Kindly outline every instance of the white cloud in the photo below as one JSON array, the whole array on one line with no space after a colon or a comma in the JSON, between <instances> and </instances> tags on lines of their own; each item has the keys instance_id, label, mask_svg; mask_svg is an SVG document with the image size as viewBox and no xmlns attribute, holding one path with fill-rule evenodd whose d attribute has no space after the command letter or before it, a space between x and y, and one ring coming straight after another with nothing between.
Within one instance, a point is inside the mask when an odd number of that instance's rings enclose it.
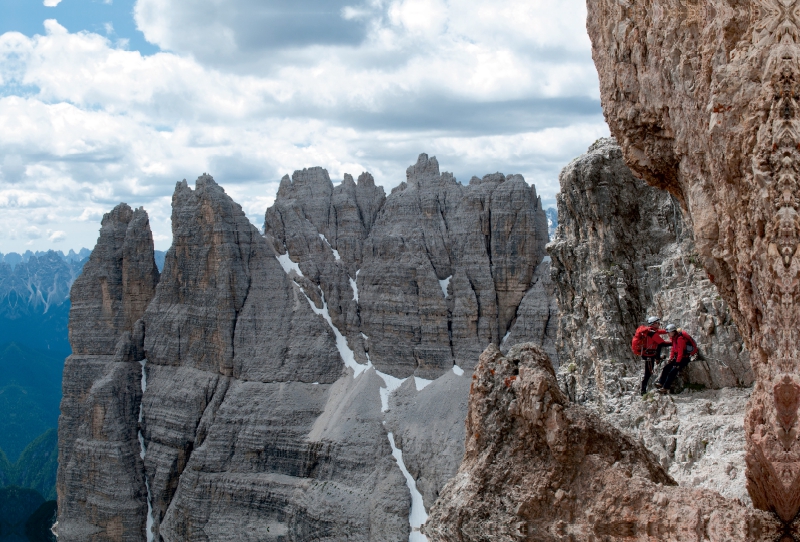
<instances>
[{"instance_id":1,"label":"white cloud","mask_svg":"<svg viewBox=\"0 0 800 542\"><path fill-rule=\"evenodd\" d=\"M420 33L429 35L441 33L448 20L447 6L440 0L403 0L392 3L389 9L389 18L394 25L401 25L407 30L413 33Z\"/></svg>"},{"instance_id":2,"label":"white cloud","mask_svg":"<svg viewBox=\"0 0 800 542\"><path fill-rule=\"evenodd\" d=\"M48 230L48 240L53 243L58 243L64 241L66 238L66 232L58 230L56 231Z\"/></svg>"},{"instance_id":3,"label":"white cloud","mask_svg":"<svg viewBox=\"0 0 800 542\"><path fill-rule=\"evenodd\" d=\"M103 215L107 209L96 206L89 206L84 208L82 213L74 219L80 221L89 221L99 223Z\"/></svg>"},{"instance_id":4,"label":"white cloud","mask_svg":"<svg viewBox=\"0 0 800 542\"><path fill-rule=\"evenodd\" d=\"M44 0L43 5L47 7L55 7L62 1L60 0Z\"/></svg>"},{"instance_id":5,"label":"white cloud","mask_svg":"<svg viewBox=\"0 0 800 542\"><path fill-rule=\"evenodd\" d=\"M0 252L19 249L26 241L46 249L56 231L73 247L94 245L101 215L121 201L148 209L159 249L170 241L170 200L176 181L192 180L205 171L213 174L260 228L282 175L314 164L326 167L335 181L368 169L388 189L403 180L406 166L422 151L437 156L444 169L453 170L462 182L489 172L523 173L548 203L554 199L559 169L607 131L599 110L597 83L584 26L585 9L582 0L566 0L557 6L537 0L498 0L490 5L477 0L412 0L349 2L338 5L333 16L358 22L364 34L352 44L346 26L316 43L293 42L285 47L248 40L248 25L235 15L256 0L199 0L191 6L172 0L137 0L136 17L146 37L174 51L144 56L95 33L70 33L55 20L44 21L45 35L27 37L15 32L0 35L0 213ZM9 233L22 231L21 223L52 232L35 238Z\"/></svg>"}]
</instances>

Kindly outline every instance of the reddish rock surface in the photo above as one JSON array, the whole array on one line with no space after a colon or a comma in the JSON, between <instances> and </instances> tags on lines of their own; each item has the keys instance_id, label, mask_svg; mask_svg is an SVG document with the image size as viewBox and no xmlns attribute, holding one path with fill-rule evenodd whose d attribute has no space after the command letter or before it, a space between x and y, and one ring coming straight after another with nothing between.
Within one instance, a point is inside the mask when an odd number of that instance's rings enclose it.
<instances>
[{"instance_id":1,"label":"reddish rock surface","mask_svg":"<svg viewBox=\"0 0 800 542\"><path fill-rule=\"evenodd\" d=\"M493 345L486 349L474 374L468 413L466 451L459 473L446 485L423 530L431 541L525 540L548 541L568 540L753 541L779 540L782 528L772 514L750 509L737 500L727 500L714 491L679 488L644 445L615 428L585 407L570 402L559 388L549 358L536 346L529 343L513 347L505 358Z\"/></svg>"},{"instance_id":2,"label":"reddish rock surface","mask_svg":"<svg viewBox=\"0 0 800 542\"><path fill-rule=\"evenodd\" d=\"M756 381L746 420L748 490L756 508L773 511L786 523L794 521L800 509L800 429L797 413L800 402L800 362L798 354L800 313L800 232L798 171L800 167L800 87L800 7L795 0L662 0L652 1L588 0L588 24L606 118L633 172L652 184L668 190L678 198L693 226L697 250L711 279L729 305L750 354Z\"/></svg>"}]
</instances>

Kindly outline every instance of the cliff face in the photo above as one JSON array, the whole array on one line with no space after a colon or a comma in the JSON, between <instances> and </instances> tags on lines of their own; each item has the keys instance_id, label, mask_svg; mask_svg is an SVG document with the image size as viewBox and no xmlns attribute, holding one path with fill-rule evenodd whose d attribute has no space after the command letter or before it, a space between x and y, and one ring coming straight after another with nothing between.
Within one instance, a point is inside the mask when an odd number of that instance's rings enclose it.
<instances>
[{"instance_id":1,"label":"cliff face","mask_svg":"<svg viewBox=\"0 0 800 542\"><path fill-rule=\"evenodd\" d=\"M515 323L503 338L500 344L500 349L505 352L513 345L532 340L541 345L556 369L560 366L557 339L558 330L562 317L559 310L555 284L551 279L551 259L548 255L537 268L534 275L531 286L518 308Z\"/></svg>"},{"instance_id":2,"label":"cliff face","mask_svg":"<svg viewBox=\"0 0 800 542\"><path fill-rule=\"evenodd\" d=\"M283 180L276 202L267 212L264 237L210 176L199 177L195 189L179 182L173 197L173 240L154 294L140 281L123 280L153 254L151 240L146 247L124 227L127 207L121 206L109 218L83 277L75 284L72 335L76 352L65 371L60 440L64 449L58 487L67 525L59 537L71 540L143 540L151 528L155 540L401 540L420 524L447 480L454 474L462 457L471 350L457 349L451 335L464 338L471 349L483 348L513 328L518 306L534 285L534 271L542 258L548 230L539 199L520 177L489 176L464 188L424 155L409 171L409 182L387 198L367 173L334 186L323 169L313 167ZM84 419L101 411L115 416L116 434L87 437ZM77 449L109 464L79 469ZM138 244L140 259L120 258L113 247ZM96 480L116 488L98 509ZM529 329L545 329L546 323L536 325L534 312L527 315ZM100 474L115 472L115 485ZM487 211L472 217L475 205Z\"/></svg>"},{"instance_id":3,"label":"cliff face","mask_svg":"<svg viewBox=\"0 0 800 542\"><path fill-rule=\"evenodd\" d=\"M122 204L104 216L97 245L81 275L74 283L70 294L72 303L69 332L73 353L65 362L59 433L59 451L57 484L60 535L68 540L102 540L139 541L143 539L147 508L147 495L138 435L140 410L144 328L141 317L148 302L152 299L159 276L153 258L152 237L146 212Z\"/></svg>"},{"instance_id":4,"label":"cliff face","mask_svg":"<svg viewBox=\"0 0 800 542\"><path fill-rule=\"evenodd\" d=\"M272 238L277 252L297 263L305 278L322 290L334 323L343 331L362 363L366 354L377 369L402 379L413 374L425 378L437 378L456 364L471 370L486 343L499 343L514 324L521 301L531 287L535 269L544 256L547 239L547 219L535 191L520 176L488 175L481 179L473 177L468 186L461 185L448 173L441 174L436 159L423 154L407 171L407 179L386 198L367 173L354 182L350 176L334 188L325 171L318 168L295 173L293 180L284 177L276 201L266 214L265 233Z\"/></svg>"},{"instance_id":5,"label":"cliff face","mask_svg":"<svg viewBox=\"0 0 800 542\"><path fill-rule=\"evenodd\" d=\"M431 541L526 540L546 541L567 540L648 540L769 541L779 539L783 527L772 515L745 507L737 500L727 500L714 491L679 488L644 445L609 424L590 410L571 402L560 389L549 359L536 345L515 345L505 357L493 346L483 353L473 379L467 422L466 454L457 475L444 489L423 530Z\"/></svg>"},{"instance_id":6,"label":"cliff face","mask_svg":"<svg viewBox=\"0 0 800 542\"><path fill-rule=\"evenodd\" d=\"M724 302L705 275L675 199L635 178L622 160L622 151L613 139L600 140L562 171L558 230L549 248L553 282L560 311L557 344L560 364L556 376L544 351L531 345L513 346L505 355L491 347L485 351L475 375L470 396L465 457L457 475L444 488L424 530L432 540L593 540L597 539L722 540L771 540L781 532L778 520L747 508L743 421L753 376L746 350ZM649 313L680 325L696 337L706 360L693 362L683 375L684 385L709 388L673 396L639 395L644 363L631 354L630 338Z\"/></svg>"},{"instance_id":7,"label":"cliff face","mask_svg":"<svg viewBox=\"0 0 800 542\"><path fill-rule=\"evenodd\" d=\"M589 0L587 26L593 45L593 55L599 72L602 103L612 132L621 143L627 163L638 176L675 194L690 216L699 258L728 306L750 353L756 382L746 420L748 490L756 507L775 511L785 522L793 522L800 509L800 443L795 437L800 427L800 358L798 346L800 308L800 202L796 196L800 190L800 114L798 86L800 71L800 22L795 1L732 2L713 0L690 4L676 0L654 0L626 7L614 0Z\"/></svg>"},{"instance_id":8,"label":"cliff face","mask_svg":"<svg viewBox=\"0 0 800 542\"><path fill-rule=\"evenodd\" d=\"M708 279L697 254L691 233L685 224L678 203L667 193L653 188L635 177L624 163L620 147L611 139L600 139L584 154L565 167L560 176L561 190L557 197L560 221L555 237L548 250L552 257L552 276L561 313L558 344L565 381L574 400L606 402L628 391L637 391L644 363L631 352L630 341L636 329L650 315L660 316L663 325L671 322L685 329L695 338L705 359L692 363L683 376L687 383L709 388L751 386L754 380L748 354L731 316L730 310Z\"/></svg>"},{"instance_id":9,"label":"cliff face","mask_svg":"<svg viewBox=\"0 0 800 542\"><path fill-rule=\"evenodd\" d=\"M565 167L560 177L561 189L558 198L560 223L555 238L548 248L553 258L553 281L561 310L558 345L561 361L559 379L572 400L604 413L613 424L642 439L666 470L682 485L714 489L729 497L746 500L743 419L753 377L748 353L726 306L700 264L691 234L673 197L635 178L624 163L620 148L612 138L597 141L588 152ZM680 376L684 385L709 391L676 396L667 401L660 398L638 398L644 363L632 354L629 343L637 326L650 314L686 329L697 340L703 358L691 363ZM657 366L651 387L657 378L663 365Z\"/></svg>"}]
</instances>

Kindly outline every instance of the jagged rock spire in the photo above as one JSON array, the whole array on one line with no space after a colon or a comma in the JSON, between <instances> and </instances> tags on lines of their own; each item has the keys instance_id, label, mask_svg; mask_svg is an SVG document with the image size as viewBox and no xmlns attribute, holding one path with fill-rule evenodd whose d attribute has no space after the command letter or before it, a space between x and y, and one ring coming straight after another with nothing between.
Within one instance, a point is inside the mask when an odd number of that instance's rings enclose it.
<instances>
[{"instance_id":1,"label":"jagged rock spire","mask_svg":"<svg viewBox=\"0 0 800 542\"><path fill-rule=\"evenodd\" d=\"M59 538L66 541L109 540L136 542L143 541L147 510L147 494L138 435L143 373L139 361L144 359L144 327L141 318L154 295L159 278L154 258L153 241L147 214L142 208L134 210L123 203L104 216L97 244L81 275L74 283L70 295L72 303L69 330L73 353L65 362L59 433L59 464L57 482L59 517Z\"/></svg>"}]
</instances>

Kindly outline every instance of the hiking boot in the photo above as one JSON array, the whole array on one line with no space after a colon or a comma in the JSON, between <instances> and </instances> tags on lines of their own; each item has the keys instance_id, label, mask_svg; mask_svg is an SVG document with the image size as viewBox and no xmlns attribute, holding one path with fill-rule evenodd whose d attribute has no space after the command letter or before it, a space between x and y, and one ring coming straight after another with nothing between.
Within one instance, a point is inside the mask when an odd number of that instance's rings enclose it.
<instances>
[{"instance_id":1,"label":"hiking boot","mask_svg":"<svg viewBox=\"0 0 800 542\"><path fill-rule=\"evenodd\" d=\"M669 390L662 387L659 387L658 392L659 393L663 395L667 395L670 393Z\"/></svg>"}]
</instances>

